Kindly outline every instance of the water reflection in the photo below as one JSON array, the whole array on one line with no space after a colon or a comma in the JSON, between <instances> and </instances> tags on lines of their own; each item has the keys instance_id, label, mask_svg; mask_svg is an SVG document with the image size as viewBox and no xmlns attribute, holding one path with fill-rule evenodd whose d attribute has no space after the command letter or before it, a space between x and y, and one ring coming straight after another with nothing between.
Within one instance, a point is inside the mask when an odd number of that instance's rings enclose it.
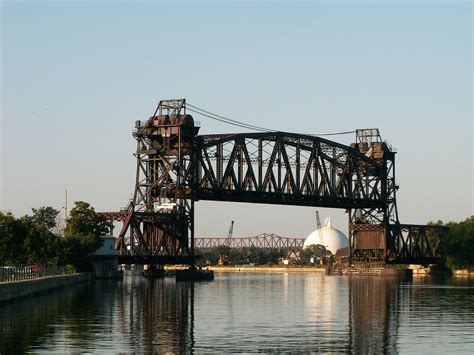
<instances>
[{"instance_id":1,"label":"water reflection","mask_svg":"<svg viewBox=\"0 0 474 355\"><path fill-rule=\"evenodd\" d=\"M131 279L121 284L122 290L115 293L115 314L111 315L109 319L113 319L113 324L108 324L107 328L116 328L116 337L122 336L126 338L126 348L130 351L168 353L181 353L188 352L192 349L193 343L194 283L177 283L169 279L145 280L139 275L130 275Z\"/></svg>"},{"instance_id":2,"label":"water reflection","mask_svg":"<svg viewBox=\"0 0 474 355\"><path fill-rule=\"evenodd\" d=\"M96 298L87 296L88 285L81 285L65 290L60 290L54 293L54 296L46 295L0 307L0 327L1 331L0 350L2 354L10 352L15 353L24 352L32 348L40 350L45 339L58 336L58 330L72 342L77 338L86 343L93 340L94 332L91 328L95 316L90 310L95 308ZM74 324L69 324L65 321L71 318L75 319Z\"/></svg>"},{"instance_id":3,"label":"water reflection","mask_svg":"<svg viewBox=\"0 0 474 355\"><path fill-rule=\"evenodd\" d=\"M406 282L380 277L328 277L317 274L240 274L218 274L212 283L177 283L172 279L146 280L137 274L127 274L123 281L97 281L0 307L0 353L46 352L93 352L103 348L109 352L184 353L253 351L272 352L302 352L389 353L426 351L427 340L440 351L447 350L469 351L473 349L474 329L474 286L472 281L423 279Z\"/></svg>"},{"instance_id":4,"label":"water reflection","mask_svg":"<svg viewBox=\"0 0 474 355\"><path fill-rule=\"evenodd\" d=\"M354 276L349 278L349 336L352 350L356 353L363 353L370 349L378 352L391 353L398 353L397 345L398 333L400 325L400 307L407 295L402 289L398 287L401 283L395 278L385 278L374 276Z\"/></svg>"},{"instance_id":5,"label":"water reflection","mask_svg":"<svg viewBox=\"0 0 474 355\"><path fill-rule=\"evenodd\" d=\"M97 281L90 284L84 284L0 307L0 354L14 353L51 351L61 353L65 351L78 352L92 352L99 349L107 349L112 352L129 352L133 351L144 352L175 353L189 352L193 345L194 284L190 283L179 283L175 284L174 280L144 280L141 276L131 274L124 282L114 281Z\"/></svg>"},{"instance_id":6,"label":"water reflection","mask_svg":"<svg viewBox=\"0 0 474 355\"><path fill-rule=\"evenodd\" d=\"M349 328L348 314L349 310L348 297L350 284L348 284L346 278L334 277L326 277L322 275L308 275L304 280L304 318L306 322L305 331L313 335L305 350L310 351L331 352L329 351L346 352L350 350L350 344L348 336Z\"/></svg>"}]
</instances>

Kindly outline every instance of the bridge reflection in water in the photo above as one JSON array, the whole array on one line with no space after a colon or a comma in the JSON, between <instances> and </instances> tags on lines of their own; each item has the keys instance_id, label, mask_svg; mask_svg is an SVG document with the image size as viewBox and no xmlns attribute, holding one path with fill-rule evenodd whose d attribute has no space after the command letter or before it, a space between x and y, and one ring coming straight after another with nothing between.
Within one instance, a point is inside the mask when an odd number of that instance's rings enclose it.
<instances>
[{"instance_id":1,"label":"bridge reflection in water","mask_svg":"<svg viewBox=\"0 0 474 355\"><path fill-rule=\"evenodd\" d=\"M418 336L423 335L425 345L428 338L440 352L449 349L468 351L474 328L474 306L469 302L474 295L474 283L467 280L463 286L457 281L439 284L416 280L412 284L379 277L327 277L316 274L281 274L241 273L237 274L219 274L214 282L205 284L177 283L172 279L146 280L137 275L127 275L123 282L111 281L99 281L0 307L0 353L35 351L72 352L93 352L100 349L112 352L146 352L169 353L255 351L327 352L372 353L424 350Z\"/></svg>"},{"instance_id":2,"label":"bridge reflection in water","mask_svg":"<svg viewBox=\"0 0 474 355\"><path fill-rule=\"evenodd\" d=\"M393 278L385 278L370 276L363 277L351 277L349 281L349 336L351 344L351 348L357 353L365 353L364 349L371 349L378 348L385 353L398 353L397 344L400 321L399 317L401 303L409 300L408 289L402 289L398 287L400 281Z\"/></svg>"},{"instance_id":3,"label":"bridge reflection in water","mask_svg":"<svg viewBox=\"0 0 474 355\"><path fill-rule=\"evenodd\" d=\"M313 324L317 331L332 334L328 345L319 344L318 350L325 351L333 351L335 346L337 351L361 353L367 353L368 349L393 353L397 352L396 343L400 322L398 318L400 303L407 300L409 295L403 295L398 287L401 281L394 278L383 278L375 276L354 276L348 278L343 286L333 278L307 278L304 287L304 301L306 312L306 319L308 323ZM322 307L325 311L321 312Z\"/></svg>"},{"instance_id":4,"label":"bridge reflection in water","mask_svg":"<svg viewBox=\"0 0 474 355\"><path fill-rule=\"evenodd\" d=\"M194 322L194 283L177 283L170 286L171 280L155 279L143 280L137 274L138 282L125 283L126 291L117 295L117 314L121 319L120 323L123 327L120 331L126 338L128 334L130 351L138 348L140 352L153 353L185 353L190 351L194 342L193 332Z\"/></svg>"}]
</instances>

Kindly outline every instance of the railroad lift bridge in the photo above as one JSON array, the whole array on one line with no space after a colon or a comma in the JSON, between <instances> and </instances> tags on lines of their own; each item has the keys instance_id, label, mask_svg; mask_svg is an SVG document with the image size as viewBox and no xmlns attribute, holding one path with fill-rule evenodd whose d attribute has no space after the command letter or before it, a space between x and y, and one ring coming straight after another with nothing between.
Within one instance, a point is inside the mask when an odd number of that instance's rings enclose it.
<instances>
[{"instance_id":1,"label":"railroad lift bridge","mask_svg":"<svg viewBox=\"0 0 474 355\"><path fill-rule=\"evenodd\" d=\"M133 136L136 140L136 180L133 197L126 209L119 212L102 212L109 220L123 222L116 244L117 262L127 264L194 264L195 235L194 230L194 215L195 203L201 200L224 201L336 208L344 209L348 214L349 223L350 259L353 264L428 264L438 262L438 236L441 230L435 226L403 224L399 222L396 202L395 151L382 139L377 128L356 130L355 142L348 146L316 136L275 131L246 133L199 135L199 127L187 111L197 112L183 100L161 100L152 117L145 121L136 121Z\"/></svg>"}]
</instances>

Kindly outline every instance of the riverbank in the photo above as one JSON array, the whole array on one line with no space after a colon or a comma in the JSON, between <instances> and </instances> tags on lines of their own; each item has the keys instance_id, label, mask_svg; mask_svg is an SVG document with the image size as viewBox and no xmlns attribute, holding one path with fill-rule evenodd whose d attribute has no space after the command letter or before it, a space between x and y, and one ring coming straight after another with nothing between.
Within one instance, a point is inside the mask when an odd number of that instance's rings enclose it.
<instances>
[{"instance_id":1,"label":"riverbank","mask_svg":"<svg viewBox=\"0 0 474 355\"><path fill-rule=\"evenodd\" d=\"M455 276L459 276L474 277L474 271L464 270L460 269L462 270L457 270L453 271L453 275Z\"/></svg>"},{"instance_id":2,"label":"riverbank","mask_svg":"<svg viewBox=\"0 0 474 355\"><path fill-rule=\"evenodd\" d=\"M232 266L210 266L204 268L217 272L264 272L287 273L295 272L314 273L326 273L327 268L323 267L299 266L248 266L244 265L238 266ZM412 275L419 277L436 275L437 273L432 271L429 267L423 267L419 265L411 265L407 268L412 270ZM450 276L463 277L474 277L474 271L464 270L454 270ZM175 267L177 266L166 266L164 270L174 270L188 268L183 266ZM381 274L381 269L374 269L373 274ZM342 274L348 274L347 269L342 270ZM388 270L398 270L389 268ZM386 276L391 276L386 273ZM370 274L368 271L366 274Z\"/></svg>"},{"instance_id":3,"label":"riverbank","mask_svg":"<svg viewBox=\"0 0 474 355\"><path fill-rule=\"evenodd\" d=\"M210 266L208 270L212 270L216 272L285 272L283 273L290 272L308 272L325 273L327 268L321 267L296 267L274 266L276 267L268 266Z\"/></svg>"},{"instance_id":4,"label":"riverbank","mask_svg":"<svg viewBox=\"0 0 474 355\"><path fill-rule=\"evenodd\" d=\"M474 271L472 271L465 269L454 270L450 271L433 269L429 267L424 267L420 265L409 265L409 270L410 268L413 272L413 276L422 276L445 275L459 277L473 277L474 279Z\"/></svg>"},{"instance_id":5,"label":"riverbank","mask_svg":"<svg viewBox=\"0 0 474 355\"><path fill-rule=\"evenodd\" d=\"M402 277L412 276L411 270L385 269L380 268L366 269L356 269L348 270L347 268L339 269L329 269L325 267L313 267L309 266L305 267L293 266L288 267L282 266L277 266L273 267L263 266L248 267L242 266L213 266L208 269L217 272L264 272L287 273L323 273L329 275L374 275L387 277L390 276Z\"/></svg>"},{"instance_id":6,"label":"riverbank","mask_svg":"<svg viewBox=\"0 0 474 355\"><path fill-rule=\"evenodd\" d=\"M0 304L11 302L29 297L56 289L65 287L79 283L91 280L92 276L91 273L77 273L67 275L49 276L35 279L12 282L6 282L0 283Z\"/></svg>"}]
</instances>

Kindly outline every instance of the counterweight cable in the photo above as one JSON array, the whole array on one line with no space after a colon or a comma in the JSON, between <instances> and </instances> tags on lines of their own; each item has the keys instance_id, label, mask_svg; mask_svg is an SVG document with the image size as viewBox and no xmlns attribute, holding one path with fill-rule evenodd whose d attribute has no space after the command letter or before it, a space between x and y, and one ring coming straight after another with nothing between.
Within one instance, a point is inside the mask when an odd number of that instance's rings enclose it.
<instances>
[{"instance_id":1,"label":"counterweight cable","mask_svg":"<svg viewBox=\"0 0 474 355\"><path fill-rule=\"evenodd\" d=\"M225 117L221 115L215 114L211 112L190 104L186 103L187 108L191 111L216 120L226 123L239 126L241 127L254 129L262 131L275 131L275 130L257 126L238 121Z\"/></svg>"},{"instance_id":2,"label":"counterweight cable","mask_svg":"<svg viewBox=\"0 0 474 355\"><path fill-rule=\"evenodd\" d=\"M266 132L280 132L282 131L262 127L231 119L227 117L220 115L214 113L204 109L198 107L187 102L186 105L188 110L192 112L200 115L220 122L239 127L248 129L261 131ZM307 134L313 136L326 136L343 135L352 134L356 133L355 129L350 131L336 132L329 133L313 134Z\"/></svg>"},{"instance_id":3,"label":"counterweight cable","mask_svg":"<svg viewBox=\"0 0 474 355\"><path fill-rule=\"evenodd\" d=\"M214 120L222 122L226 124L248 129L253 130L263 131L267 132L272 130L266 130L258 129L244 125L234 123L223 120L220 119L207 114L196 111L192 109L188 108L187 110L189 111Z\"/></svg>"}]
</instances>

